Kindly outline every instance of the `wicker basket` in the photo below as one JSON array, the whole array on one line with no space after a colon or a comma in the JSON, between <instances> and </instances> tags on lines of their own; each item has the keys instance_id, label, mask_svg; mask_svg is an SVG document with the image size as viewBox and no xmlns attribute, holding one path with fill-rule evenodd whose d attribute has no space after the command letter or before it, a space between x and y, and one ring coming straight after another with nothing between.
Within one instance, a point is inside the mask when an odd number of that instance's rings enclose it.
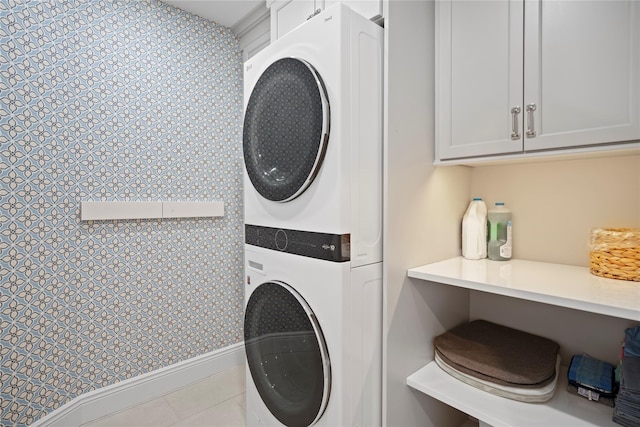
<instances>
[{"instance_id":1,"label":"wicker basket","mask_svg":"<svg viewBox=\"0 0 640 427\"><path fill-rule=\"evenodd\" d=\"M590 272L595 275L609 278L632 281L640 281L640 229L618 228L600 229L592 229L591 236Z\"/></svg>"}]
</instances>

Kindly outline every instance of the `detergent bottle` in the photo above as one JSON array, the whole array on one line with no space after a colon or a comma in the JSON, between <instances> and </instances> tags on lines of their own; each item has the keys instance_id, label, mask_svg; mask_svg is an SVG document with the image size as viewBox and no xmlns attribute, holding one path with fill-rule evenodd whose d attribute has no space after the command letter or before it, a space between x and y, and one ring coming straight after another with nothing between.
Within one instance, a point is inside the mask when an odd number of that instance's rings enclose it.
<instances>
[{"instance_id":1,"label":"detergent bottle","mask_svg":"<svg viewBox=\"0 0 640 427\"><path fill-rule=\"evenodd\" d=\"M510 210L506 208L503 202L496 202L494 207L488 211L489 236L488 249L488 258L492 260L503 261L511 259L512 255L512 246L513 242L512 233L512 215Z\"/></svg>"},{"instance_id":2,"label":"detergent bottle","mask_svg":"<svg viewBox=\"0 0 640 427\"><path fill-rule=\"evenodd\" d=\"M474 198L470 203L464 215L462 225L462 256L468 259L481 259L487 257L487 208L485 202L480 198Z\"/></svg>"}]
</instances>

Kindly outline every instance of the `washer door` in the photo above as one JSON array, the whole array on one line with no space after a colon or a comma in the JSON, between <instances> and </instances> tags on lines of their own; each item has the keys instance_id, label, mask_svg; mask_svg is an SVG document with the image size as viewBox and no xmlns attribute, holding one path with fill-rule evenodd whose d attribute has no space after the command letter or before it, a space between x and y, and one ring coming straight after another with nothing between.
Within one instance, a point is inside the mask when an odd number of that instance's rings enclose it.
<instances>
[{"instance_id":1,"label":"washer door","mask_svg":"<svg viewBox=\"0 0 640 427\"><path fill-rule=\"evenodd\" d=\"M328 98L321 78L315 69L304 60L292 58L283 58L270 65L259 78L250 96L245 113L243 132L243 147L246 170L253 185L260 195L271 201L285 202L295 199L309 186L317 174L325 153L329 135L329 122L330 118Z\"/></svg>"},{"instance_id":2,"label":"washer door","mask_svg":"<svg viewBox=\"0 0 640 427\"><path fill-rule=\"evenodd\" d=\"M328 402L330 390L330 363L324 337L315 316L306 302L293 288L283 282L265 282L257 287L251 295L246 307L244 333L247 362L255 385L264 403L274 416L285 425L291 427L304 427L312 425L320 419Z\"/></svg>"}]
</instances>

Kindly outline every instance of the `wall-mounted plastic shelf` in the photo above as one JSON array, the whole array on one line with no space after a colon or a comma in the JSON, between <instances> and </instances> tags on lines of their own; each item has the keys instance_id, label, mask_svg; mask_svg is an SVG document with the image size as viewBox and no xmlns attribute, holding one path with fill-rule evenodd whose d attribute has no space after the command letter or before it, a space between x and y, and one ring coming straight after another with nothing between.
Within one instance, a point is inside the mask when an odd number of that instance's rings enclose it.
<instances>
[{"instance_id":1,"label":"wall-mounted plastic shelf","mask_svg":"<svg viewBox=\"0 0 640 427\"><path fill-rule=\"evenodd\" d=\"M589 269L585 267L521 260L512 260L504 262L484 260L467 260L461 256L443 261L414 268L408 270L409 277L475 290L533 301L636 321L640 321L640 283L604 278L590 274Z\"/></svg>"},{"instance_id":2,"label":"wall-mounted plastic shelf","mask_svg":"<svg viewBox=\"0 0 640 427\"><path fill-rule=\"evenodd\" d=\"M80 221L109 220L152 219L176 218L217 217L224 216L224 202L214 201L207 202L199 201L82 201L81 205Z\"/></svg>"}]
</instances>

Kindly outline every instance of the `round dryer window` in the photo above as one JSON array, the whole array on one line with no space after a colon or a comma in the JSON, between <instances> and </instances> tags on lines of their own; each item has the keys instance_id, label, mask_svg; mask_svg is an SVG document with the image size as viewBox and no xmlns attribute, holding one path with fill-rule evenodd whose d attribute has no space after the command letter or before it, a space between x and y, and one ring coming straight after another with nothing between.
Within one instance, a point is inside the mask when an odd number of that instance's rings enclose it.
<instances>
[{"instance_id":1,"label":"round dryer window","mask_svg":"<svg viewBox=\"0 0 640 427\"><path fill-rule=\"evenodd\" d=\"M273 63L263 72L253 89L246 108L243 131L243 147L246 170L253 185L260 195L271 201L286 202L294 199L304 192L316 176L323 160L328 140L330 115L327 94L321 78L315 69L304 60L292 58L284 58Z\"/></svg>"},{"instance_id":2,"label":"round dryer window","mask_svg":"<svg viewBox=\"0 0 640 427\"><path fill-rule=\"evenodd\" d=\"M290 286L281 282L267 282L257 287L250 296L246 306L244 332L246 357L253 381L262 400L273 415L287 427L303 427L314 425L322 415L328 402L330 390L330 364L325 341L316 318L303 298Z\"/></svg>"}]
</instances>

